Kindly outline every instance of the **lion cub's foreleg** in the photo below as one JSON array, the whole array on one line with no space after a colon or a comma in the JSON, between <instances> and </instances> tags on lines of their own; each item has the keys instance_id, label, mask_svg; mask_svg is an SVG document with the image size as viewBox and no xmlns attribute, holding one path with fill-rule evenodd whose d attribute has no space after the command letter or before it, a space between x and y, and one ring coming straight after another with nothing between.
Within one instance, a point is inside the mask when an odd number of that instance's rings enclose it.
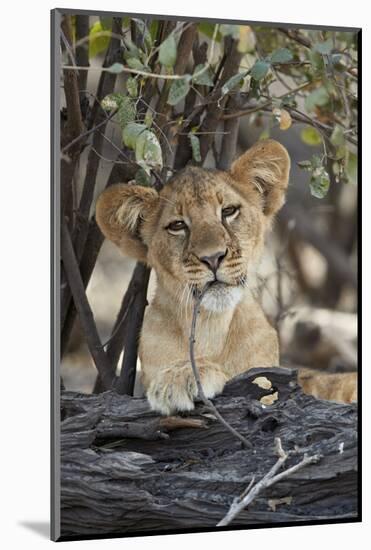
<instances>
[{"instance_id":1,"label":"lion cub's foreleg","mask_svg":"<svg viewBox=\"0 0 371 550\"><path fill-rule=\"evenodd\" d=\"M188 411L194 409L194 400L197 395L197 387L193 372L189 361L183 361L161 368L157 368L155 373L152 377L146 390L147 397L152 409L166 415L171 414L177 411ZM210 399L222 391L227 380L227 376L221 370L220 366L204 358L196 358L197 367L200 375L202 387L206 396Z\"/></svg>"}]
</instances>

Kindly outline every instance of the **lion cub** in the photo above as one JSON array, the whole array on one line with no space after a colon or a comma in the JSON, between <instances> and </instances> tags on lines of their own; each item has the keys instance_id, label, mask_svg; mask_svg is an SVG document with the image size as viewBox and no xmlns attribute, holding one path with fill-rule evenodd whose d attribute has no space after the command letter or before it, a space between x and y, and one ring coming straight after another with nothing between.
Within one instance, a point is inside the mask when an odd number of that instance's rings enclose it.
<instances>
[{"instance_id":1,"label":"lion cub","mask_svg":"<svg viewBox=\"0 0 371 550\"><path fill-rule=\"evenodd\" d=\"M154 410L166 414L193 409L197 390L189 359L189 340L194 290L203 288L208 281L212 283L203 299L197 327L196 358L204 391L211 398L222 391L227 380L240 373L253 367L269 367L280 364L277 335L249 290L249 277L263 250L265 233L270 228L274 214L282 207L289 177L290 160L286 149L276 141L266 140L257 143L235 161L229 171L207 170L196 167L188 167L174 176L159 193L151 188L128 184L121 184L107 188L98 199L96 210L97 223L106 237L114 242L123 252L152 267L157 274L157 289L153 301L146 311L140 341L139 351L142 367L142 380L149 402Z\"/></svg>"}]
</instances>

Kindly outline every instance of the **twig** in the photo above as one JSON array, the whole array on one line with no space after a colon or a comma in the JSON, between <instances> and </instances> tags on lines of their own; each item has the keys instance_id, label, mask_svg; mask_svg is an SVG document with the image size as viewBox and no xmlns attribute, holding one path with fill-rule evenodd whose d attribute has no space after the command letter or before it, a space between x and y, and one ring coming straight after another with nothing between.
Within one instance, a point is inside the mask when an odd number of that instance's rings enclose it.
<instances>
[{"instance_id":1,"label":"twig","mask_svg":"<svg viewBox=\"0 0 371 550\"><path fill-rule=\"evenodd\" d=\"M128 313L133 302L135 297L133 294L132 296L130 296L129 302L126 310L123 316L119 319L117 324L112 331L111 335L107 341L103 344L102 343L102 348L106 348L112 341L125 321L127 317Z\"/></svg>"},{"instance_id":2,"label":"twig","mask_svg":"<svg viewBox=\"0 0 371 550\"><path fill-rule=\"evenodd\" d=\"M140 331L143 323L145 307L147 306L147 292L150 274L150 268L138 261L133 274L133 284L134 302L130 308L126 326L127 328L125 335L125 346L120 375L115 388L117 393L129 395L133 395L136 374L136 370Z\"/></svg>"},{"instance_id":3,"label":"twig","mask_svg":"<svg viewBox=\"0 0 371 550\"><path fill-rule=\"evenodd\" d=\"M196 363L194 350L195 340L196 323L199 312L202 299L211 284L208 282L195 298L191 327L190 340L190 358L192 370L195 378L198 392L198 397L202 400L205 405L218 419L230 432L242 442L245 447L252 448L252 444L226 421L221 415L213 403L206 396L203 390L199 373Z\"/></svg>"},{"instance_id":4,"label":"twig","mask_svg":"<svg viewBox=\"0 0 371 550\"><path fill-rule=\"evenodd\" d=\"M89 282L100 250L103 243L104 238L93 216L90 220L88 234L82 258L79 266L84 286L86 288ZM63 356L67 349L76 313L73 301L70 300L71 296L70 290L67 284L61 295L61 325L62 329L61 336L61 355ZM107 181L106 187L122 181L129 181L134 177L135 172L131 164L128 165L114 164ZM110 360L109 348L107 354Z\"/></svg>"},{"instance_id":5,"label":"twig","mask_svg":"<svg viewBox=\"0 0 371 550\"><path fill-rule=\"evenodd\" d=\"M92 149L90 149L86 165L85 175L78 209L79 223L75 225L73 233L73 241L74 247L78 261L80 262L84 249L86 241L89 225L89 215L94 196L97 176L100 164L100 159ZM106 95L110 94L114 91L117 75L110 74L110 75L105 74L101 76L98 84L97 97L100 102ZM101 111L99 103L94 102L91 112L91 120L95 122L91 125L98 124L102 119L107 124L108 119L105 112ZM120 44L116 39L111 39L104 63L106 65L112 60L118 59L118 53L117 49ZM95 132L93 135L92 148L99 153L102 153L103 141L102 133ZM113 18L113 30L122 28L122 18ZM105 129L106 125L103 125L103 134Z\"/></svg>"},{"instance_id":6,"label":"twig","mask_svg":"<svg viewBox=\"0 0 371 550\"><path fill-rule=\"evenodd\" d=\"M259 482L253 485L253 479L249 486L239 497L235 498L227 513L221 521L216 525L219 527L226 526L230 524L236 516L250 504L258 495L261 491L286 478L308 465L319 461L322 455L316 454L310 456L304 455L303 459L298 463L278 474L276 473L284 464L290 454L283 450L280 437L275 439L275 448L278 459L271 469L268 472Z\"/></svg>"},{"instance_id":7,"label":"twig","mask_svg":"<svg viewBox=\"0 0 371 550\"><path fill-rule=\"evenodd\" d=\"M62 154L66 152L72 146L83 138L86 137L104 125L117 114L117 109L115 109L115 110L111 112L109 116L108 116L99 123L88 130L87 130L83 132L71 141L64 146L61 150Z\"/></svg>"},{"instance_id":8,"label":"twig","mask_svg":"<svg viewBox=\"0 0 371 550\"><path fill-rule=\"evenodd\" d=\"M66 275L85 335L88 347L100 376L104 385L105 389L111 389L116 379L115 373L111 368L106 354L102 348L99 336L94 319L93 314L86 296L85 289L71 240L70 234L67 225L63 219L61 226L61 251L63 264Z\"/></svg>"},{"instance_id":9,"label":"twig","mask_svg":"<svg viewBox=\"0 0 371 550\"><path fill-rule=\"evenodd\" d=\"M122 66L120 72L124 73L133 74L149 78L165 80L180 80L184 79L184 75L180 74L168 75L170 74L162 74L145 71ZM206 63L204 67L195 73L192 77L194 79L198 78L203 74L210 68L213 56L214 56L215 43L219 25L217 24L215 27L210 49L210 60ZM90 70L104 72L108 72L113 73L111 67L78 67L71 65L63 65L62 68L64 70L73 70L88 71Z\"/></svg>"},{"instance_id":10,"label":"twig","mask_svg":"<svg viewBox=\"0 0 371 550\"><path fill-rule=\"evenodd\" d=\"M276 98L272 98L261 104L255 106L251 108L245 109L231 113L222 115L220 119L226 120L251 114L268 107L272 104L273 99L282 99L292 94L295 94L302 90L315 84L316 80L312 80L314 81L309 81L304 83L293 89L281 95Z\"/></svg>"}]
</instances>

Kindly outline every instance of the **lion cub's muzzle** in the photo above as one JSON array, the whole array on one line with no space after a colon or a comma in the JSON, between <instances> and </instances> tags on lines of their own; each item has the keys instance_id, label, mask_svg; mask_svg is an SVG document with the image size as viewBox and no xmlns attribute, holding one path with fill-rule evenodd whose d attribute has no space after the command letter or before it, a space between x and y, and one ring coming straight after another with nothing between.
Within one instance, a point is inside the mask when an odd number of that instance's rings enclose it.
<instances>
[{"instance_id":1,"label":"lion cub's muzzle","mask_svg":"<svg viewBox=\"0 0 371 550\"><path fill-rule=\"evenodd\" d=\"M206 294L216 295L214 297L228 294L233 288L245 286L246 280L246 267L240 254L239 251L225 248L206 254L197 254L193 253L186 263L185 266L186 275L190 284L193 285L196 291L200 291L207 283L210 287Z\"/></svg>"}]
</instances>

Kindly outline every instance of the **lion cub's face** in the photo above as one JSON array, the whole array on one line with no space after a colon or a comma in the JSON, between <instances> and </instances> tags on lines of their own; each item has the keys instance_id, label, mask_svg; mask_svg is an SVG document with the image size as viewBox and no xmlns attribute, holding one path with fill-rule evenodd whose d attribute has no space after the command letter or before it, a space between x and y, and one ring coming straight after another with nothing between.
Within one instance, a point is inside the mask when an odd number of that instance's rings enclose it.
<instances>
[{"instance_id":1,"label":"lion cub's face","mask_svg":"<svg viewBox=\"0 0 371 550\"><path fill-rule=\"evenodd\" d=\"M160 194L159 215L149 232L148 251L148 261L154 268L159 279L181 299L185 299L188 290L203 288L206 283L212 283L203 301L203 307L215 311L220 311L236 305L242 295L242 289L248 280L249 270L261 251L266 221L260 207L249 203L232 185L230 176L226 173L208 171L192 167L185 170L170 181Z\"/></svg>"},{"instance_id":2,"label":"lion cub's face","mask_svg":"<svg viewBox=\"0 0 371 550\"><path fill-rule=\"evenodd\" d=\"M125 253L149 264L154 268L160 283L172 296L174 301L181 300L194 289L200 289L207 283L212 283L203 300L203 306L214 311L221 311L235 306L241 298L244 285L248 284L249 276L253 263L258 259L262 250L264 234L274 214L282 206L287 185L290 164L287 152L278 142L269 140L260 142L250 149L233 164L229 172L206 170L190 166L172 178L159 193L152 189L134 185L122 184L108 188L98 199L96 215L97 222L105 235L119 246Z\"/></svg>"}]
</instances>

